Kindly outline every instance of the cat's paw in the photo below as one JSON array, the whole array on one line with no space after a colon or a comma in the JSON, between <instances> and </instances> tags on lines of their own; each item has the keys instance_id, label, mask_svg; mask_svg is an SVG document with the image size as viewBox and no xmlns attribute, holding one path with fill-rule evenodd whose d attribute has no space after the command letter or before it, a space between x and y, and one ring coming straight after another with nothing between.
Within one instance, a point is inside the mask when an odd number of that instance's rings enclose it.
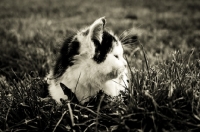
<instances>
[{"instance_id":1,"label":"cat's paw","mask_svg":"<svg viewBox=\"0 0 200 132\"><path fill-rule=\"evenodd\" d=\"M60 100L68 100L68 96L66 95L61 95L63 96L59 98L59 101L56 101L60 104L62 104L62 101Z\"/></svg>"},{"instance_id":2,"label":"cat's paw","mask_svg":"<svg viewBox=\"0 0 200 132\"><path fill-rule=\"evenodd\" d=\"M53 98L58 104L62 104L61 100L68 100L68 96L67 96L63 94L64 95L54 96Z\"/></svg>"}]
</instances>

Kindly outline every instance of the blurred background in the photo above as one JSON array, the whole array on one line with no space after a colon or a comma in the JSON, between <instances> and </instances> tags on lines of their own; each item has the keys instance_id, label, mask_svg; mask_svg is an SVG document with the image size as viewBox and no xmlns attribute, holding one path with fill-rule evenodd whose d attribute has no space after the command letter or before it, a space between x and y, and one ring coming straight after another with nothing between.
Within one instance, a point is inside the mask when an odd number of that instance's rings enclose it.
<instances>
[{"instance_id":1,"label":"blurred background","mask_svg":"<svg viewBox=\"0 0 200 132\"><path fill-rule=\"evenodd\" d=\"M109 1L105 0L42 0L1 0L0 3L0 69L0 74L4 76L12 77L11 73L23 78L25 72L29 74L37 72L41 76L45 76L48 71L47 59L52 53L56 53L59 43L68 35L70 31L76 31L89 25L96 19L100 17L105 16L107 20L107 28L112 29L115 34L120 35L123 31L131 28L135 28L140 42L144 47L150 64L155 64L160 61L166 60L176 50L187 54L194 50L192 59L197 59L200 55L200 1L196 0L185 1L181 0L118 0ZM141 45L136 44L131 46L133 53L128 57L131 64L137 68L139 68L141 62L139 56L139 52L133 50Z\"/></svg>"}]
</instances>

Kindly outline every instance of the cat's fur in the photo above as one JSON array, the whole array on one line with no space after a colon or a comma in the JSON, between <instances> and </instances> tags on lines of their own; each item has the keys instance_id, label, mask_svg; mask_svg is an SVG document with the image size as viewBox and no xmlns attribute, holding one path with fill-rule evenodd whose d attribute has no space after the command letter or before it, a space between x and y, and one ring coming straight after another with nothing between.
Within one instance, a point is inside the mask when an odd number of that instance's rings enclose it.
<instances>
[{"instance_id":1,"label":"cat's fur","mask_svg":"<svg viewBox=\"0 0 200 132\"><path fill-rule=\"evenodd\" d=\"M59 84L62 83L68 87L76 95L77 99L83 103L88 101L89 97L94 95L100 90L104 91L107 95L115 96L119 95L120 91L124 91L128 86L128 82L129 80L127 74L127 63L123 56L123 51L122 44L118 37L113 34L112 32L105 29L105 23L106 21L104 17L98 19L88 27L78 32L70 37L64 42L63 46L60 51L60 55L57 60L56 65L51 69L50 74L46 77L48 78L49 90L50 96L60 104L60 98L67 99L67 97L64 93Z\"/></svg>"}]
</instances>

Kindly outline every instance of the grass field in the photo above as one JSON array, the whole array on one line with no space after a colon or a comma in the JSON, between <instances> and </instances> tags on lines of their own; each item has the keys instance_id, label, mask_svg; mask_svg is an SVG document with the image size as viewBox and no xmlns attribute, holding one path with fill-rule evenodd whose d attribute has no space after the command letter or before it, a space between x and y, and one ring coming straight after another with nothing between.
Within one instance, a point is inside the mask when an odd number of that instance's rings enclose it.
<instances>
[{"instance_id":1,"label":"grass field","mask_svg":"<svg viewBox=\"0 0 200 132\"><path fill-rule=\"evenodd\" d=\"M89 131L122 131L145 132L152 131L159 132L200 131L200 1L196 0L185 1L181 0L117 0L113 1L99 0L86 0L88 1L74 0L1 0L0 3L0 131ZM89 25L96 19L105 15L107 22L107 27L111 29L119 36L125 29L136 28L136 33L140 42L130 46L127 56L132 74L130 93L122 93L124 99L118 98L111 98L101 93L90 103L84 105L63 101L63 106L57 106L53 100L45 100L47 84L44 79L45 75L49 72L49 58L55 59L62 41L71 31L75 31Z\"/></svg>"}]
</instances>

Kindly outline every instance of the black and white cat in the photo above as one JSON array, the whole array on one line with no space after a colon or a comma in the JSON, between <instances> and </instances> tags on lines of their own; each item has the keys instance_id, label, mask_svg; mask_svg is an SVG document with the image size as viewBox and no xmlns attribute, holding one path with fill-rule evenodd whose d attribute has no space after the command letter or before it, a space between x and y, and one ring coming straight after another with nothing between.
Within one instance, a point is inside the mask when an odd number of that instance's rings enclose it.
<instances>
[{"instance_id":1,"label":"black and white cat","mask_svg":"<svg viewBox=\"0 0 200 132\"><path fill-rule=\"evenodd\" d=\"M112 32L105 29L105 25L106 21L104 17L102 17L93 22L90 26L78 32L70 37L64 42L62 47L60 51L60 56L59 56L55 65L51 70L49 75L47 76L49 87L49 93L53 99L60 103L60 98L64 99L68 98L64 93L60 85L61 82L65 85L76 95L77 99L83 103L89 100L89 97L93 96L100 90L104 91L107 95L115 96L119 95L120 91L124 91L128 86L129 79L127 75L128 71L127 66L127 62L123 56L123 52L122 43L119 38L112 33Z\"/></svg>"}]
</instances>

